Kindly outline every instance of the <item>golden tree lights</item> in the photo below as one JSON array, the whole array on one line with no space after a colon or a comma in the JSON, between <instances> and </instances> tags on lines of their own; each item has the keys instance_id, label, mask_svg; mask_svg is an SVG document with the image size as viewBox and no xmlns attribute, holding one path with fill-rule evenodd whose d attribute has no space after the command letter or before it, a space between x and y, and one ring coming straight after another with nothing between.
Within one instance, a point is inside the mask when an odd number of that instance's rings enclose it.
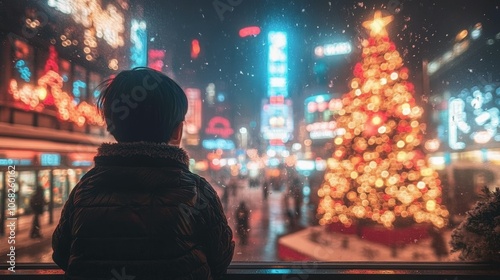
<instances>
[{"instance_id":1,"label":"golden tree lights","mask_svg":"<svg viewBox=\"0 0 500 280\"><path fill-rule=\"evenodd\" d=\"M376 12L374 20L363 23L364 27L370 29L370 38L362 42L362 61L354 66L354 77L350 83L351 90L342 97L343 106L337 119L339 132L334 141L336 148L332 156L327 162L327 170L324 181L318 191L320 201L317 212L322 225L337 222L349 226L359 219L367 219L392 229L400 221L412 219L417 223L432 223L435 227L442 228L447 223L448 211L441 203L441 184L437 172L428 167L421 148L422 136L425 124L419 122L424 110L418 107L413 96L414 86L408 80L408 69L403 66L403 61L393 42L388 38L385 27L393 17L381 17L381 12Z\"/></svg>"}]
</instances>

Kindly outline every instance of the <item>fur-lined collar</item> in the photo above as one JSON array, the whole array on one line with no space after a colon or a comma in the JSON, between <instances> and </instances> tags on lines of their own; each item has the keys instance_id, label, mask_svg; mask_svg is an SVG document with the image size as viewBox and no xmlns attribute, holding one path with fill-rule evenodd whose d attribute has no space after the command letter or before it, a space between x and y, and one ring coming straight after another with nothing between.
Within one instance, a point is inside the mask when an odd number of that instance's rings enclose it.
<instances>
[{"instance_id":1,"label":"fur-lined collar","mask_svg":"<svg viewBox=\"0 0 500 280\"><path fill-rule=\"evenodd\" d=\"M138 156L149 157L153 159L167 159L174 160L189 166L189 157L186 151L182 148L161 143L143 142L122 142L120 143L103 143L98 149L96 157L123 157L128 158Z\"/></svg>"}]
</instances>

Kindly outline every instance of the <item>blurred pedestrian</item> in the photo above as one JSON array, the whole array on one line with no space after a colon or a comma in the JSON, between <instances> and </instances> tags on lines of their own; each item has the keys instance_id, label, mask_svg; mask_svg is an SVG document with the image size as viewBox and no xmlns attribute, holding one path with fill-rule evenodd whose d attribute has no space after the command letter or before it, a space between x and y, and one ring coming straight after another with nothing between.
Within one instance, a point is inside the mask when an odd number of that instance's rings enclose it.
<instances>
[{"instance_id":1,"label":"blurred pedestrian","mask_svg":"<svg viewBox=\"0 0 500 280\"><path fill-rule=\"evenodd\" d=\"M242 245L246 245L248 240L249 223L249 211L244 201L241 201L236 211L237 231L240 240L240 244Z\"/></svg>"},{"instance_id":2,"label":"blurred pedestrian","mask_svg":"<svg viewBox=\"0 0 500 280\"><path fill-rule=\"evenodd\" d=\"M222 185L223 191L222 198L222 202L225 209L227 208L228 204L229 197L229 193L228 186L224 185Z\"/></svg>"},{"instance_id":3,"label":"blurred pedestrian","mask_svg":"<svg viewBox=\"0 0 500 280\"><path fill-rule=\"evenodd\" d=\"M302 183L300 179L297 175L293 175L293 176L289 183L290 183L290 195L293 199L294 203L294 211L296 216L301 216L301 210L303 199L303 187Z\"/></svg>"},{"instance_id":4,"label":"blurred pedestrian","mask_svg":"<svg viewBox=\"0 0 500 280\"><path fill-rule=\"evenodd\" d=\"M41 233L41 228L39 218L44 212L44 207L46 203L44 197L43 191L43 187L42 186L38 186L30 200L30 205L31 209L33 212L33 220L31 229L30 234L31 239L38 238L42 238L43 236Z\"/></svg>"},{"instance_id":5,"label":"blurred pedestrian","mask_svg":"<svg viewBox=\"0 0 500 280\"><path fill-rule=\"evenodd\" d=\"M236 177L232 177L229 181L228 186L229 190L230 190L233 197L235 197L237 196L238 186L238 182Z\"/></svg>"},{"instance_id":6,"label":"blurred pedestrian","mask_svg":"<svg viewBox=\"0 0 500 280\"><path fill-rule=\"evenodd\" d=\"M102 143L94 159L94 167L85 174L74 188L64 206L59 223L53 235L52 242L54 262L65 271L65 279L113 279L117 270L142 279L222 279L233 257L234 245L232 230L229 226L217 193L206 179L189 171L189 155L180 146L188 102L185 93L177 83L159 71L144 67L120 72L113 78L104 82L97 104L107 125L107 129L118 143Z\"/></svg>"},{"instance_id":7,"label":"blurred pedestrian","mask_svg":"<svg viewBox=\"0 0 500 280\"><path fill-rule=\"evenodd\" d=\"M266 200L267 200L269 192L269 183L267 179L264 179L262 188L263 190L263 199Z\"/></svg>"}]
</instances>

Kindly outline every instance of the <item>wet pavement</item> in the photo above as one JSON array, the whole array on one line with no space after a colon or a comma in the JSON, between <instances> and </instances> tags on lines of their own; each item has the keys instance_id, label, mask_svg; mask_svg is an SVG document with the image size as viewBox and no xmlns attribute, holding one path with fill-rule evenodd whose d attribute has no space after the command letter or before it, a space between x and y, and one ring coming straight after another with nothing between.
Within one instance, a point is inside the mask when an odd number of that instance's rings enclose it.
<instances>
[{"instance_id":1,"label":"wet pavement","mask_svg":"<svg viewBox=\"0 0 500 280\"><path fill-rule=\"evenodd\" d=\"M236 246L233 261L278 261L277 248L278 238L282 235L299 229L306 226L306 221L302 221L294 226L288 219L285 210L284 195L284 191L270 191L267 200L263 200L263 190L259 187L249 188L246 182L240 181L240 186L236 196L229 196L228 207L225 209L229 224L232 228L235 235ZM250 229L248 243L245 245L240 244L238 235L236 233L236 222L234 216L240 201L245 201L250 211L249 224ZM308 212L303 209L303 213Z\"/></svg>"},{"instance_id":2,"label":"wet pavement","mask_svg":"<svg viewBox=\"0 0 500 280\"><path fill-rule=\"evenodd\" d=\"M49 213L46 211L40 218L40 225L42 238L36 238L34 239L30 238L30 233L33 219L33 215L20 216L17 220L17 226L15 230L15 244L9 244L8 241L9 229L6 227L6 234L0 237L0 252L10 252L10 246L15 246L16 262L19 263L30 263L34 262L43 263L51 263L52 261L51 237L54 230L60 217L61 208L54 209L53 223L49 225ZM5 255L3 253L0 259L4 259Z\"/></svg>"},{"instance_id":3,"label":"wet pavement","mask_svg":"<svg viewBox=\"0 0 500 280\"><path fill-rule=\"evenodd\" d=\"M250 188L247 181L241 180L237 191L235 195L230 194L225 209L229 224L233 230L236 245L233 260L235 262L243 261L247 262L272 261L278 261L277 248L278 238L282 235L299 230L307 226L310 218L307 214L311 213L306 206L302 207L301 220L291 224L285 213L284 191L270 191L266 201L264 200L262 188L258 187ZM41 229L43 238L31 239L29 234L33 217L30 215L19 217L17 222L15 251L17 263L52 263L51 236L59 220L61 207L54 210L53 224L49 224L49 216L46 211L40 219ZM241 245L236 231L235 212L241 200L245 201L250 212L249 219L249 233L247 245ZM0 252L8 252L9 248L7 231L6 235L0 237ZM224 190L218 184L212 183L221 198ZM5 253L0 260L6 260ZM293 200L288 205L293 207Z\"/></svg>"}]
</instances>

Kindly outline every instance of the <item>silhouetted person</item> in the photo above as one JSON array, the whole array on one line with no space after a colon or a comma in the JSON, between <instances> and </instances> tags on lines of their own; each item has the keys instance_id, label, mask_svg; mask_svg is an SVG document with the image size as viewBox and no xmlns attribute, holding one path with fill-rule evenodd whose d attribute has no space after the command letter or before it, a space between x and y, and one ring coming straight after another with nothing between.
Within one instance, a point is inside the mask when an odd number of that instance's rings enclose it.
<instances>
[{"instance_id":1,"label":"silhouetted person","mask_svg":"<svg viewBox=\"0 0 500 280\"><path fill-rule=\"evenodd\" d=\"M234 248L233 236L217 194L206 179L189 171L189 157L185 150L179 147L188 103L184 92L177 83L160 72L147 68L137 68L121 72L114 78L105 82L97 103L109 130L118 143L104 143L99 148L95 159L95 166L84 175L72 191L62 211L61 217L52 239L53 261L65 271L65 279L114 279L116 274L138 279L221 279L232 259Z\"/></svg>"},{"instance_id":2,"label":"silhouetted person","mask_svg":"<svg viewBox=\"0 0 500 280\"><path fill-rule=\"evenodd\" d=\"M302 185L302 183L298 176L294 175L290 181L290 196L293 198L294 202L294 209L295 215L300 216L301 214L301 208L303 200Z\"/></svg>"},{"instance_id":3,"label":"silhouetted person","mask_svg":"<svg viewBox=\"0 0 500 280\"><path fill-rule=\"evenodd\" d=\"M240 240L240 244L242 245L246 245L248 240L249 221L249 211L247 207L246 206L245 202L241 201L236 211L237 231Z\"/></svg>"},{"instance_id":4,"label":"silhouetted person","mask_svg":"<svg viewBox=\"0 0 500 280\"><path fill-rule=\"evenodd\" d=\"M263 192L263 196L264 200L267 200L269 192L269 183L267 179L264 179L263 186L262 185Z\"/></svg>"},{"instance_id":5,"label":"silhouetted person","mask_svg":"<svg viewBox=\"0 0 500 280\"><path fill-rule=\"evenodd\" d=\"M229 197L229 193L228 186L224 185L223 184L223 189L222 200L221 198L224 208L227 208L228 204Z\"/></svg>"},{"instance_id":6,"label":"silhouetted person","mask_svg":"<svg viewBox=\"0 0 500 280\"><path fill-rule=\"evenodd\" d=\"M232 177L229 181L228 186L229 190L230 190L233 197L236 197L237 195L238 187L238 183L236 177Z\"/></svg>"},{"instance_id":7,"label":"silhouetted person","mask_svg":"<svg viewBox=\"0 0 500 280\"><path fill-rule=\"evenodd\" d=\"M43 188L39 185L36 189L35 193L33 195L30 200L30 206L33 212L33 220L30 235L31 238L42 238L39 216L43 214L44 210L45 202L43 191Z\"/></svg>"}]
</instances>

